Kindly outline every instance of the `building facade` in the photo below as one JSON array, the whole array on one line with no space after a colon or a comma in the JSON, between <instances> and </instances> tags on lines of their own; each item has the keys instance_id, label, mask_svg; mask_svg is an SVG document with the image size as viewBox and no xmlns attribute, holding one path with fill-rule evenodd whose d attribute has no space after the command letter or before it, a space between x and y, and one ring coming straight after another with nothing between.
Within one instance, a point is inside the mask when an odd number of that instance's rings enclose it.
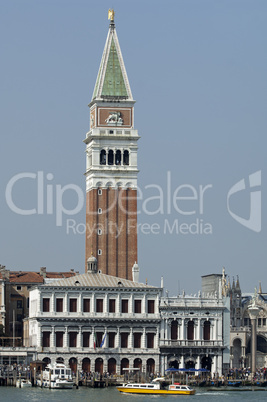
<instances>
[{"instance_id":1,"label":"building facade","mask_svg":"<svg viewBox=\"0 0 267 402\"><path fill-rule=\"evenodd\" d=\"M29 346L36 347L38 359L46 361L62 361L76 371L76 369L101 373L105 372L123 374L125 369L140 369L143 373L159 372L159 337L160 323L159 300L162 289L103 274L98 272L96 259L92 255L89 259L87 273L71 278L39 286L30 292L29 338Z\"/></svg>"},{"instance_id":2,"label":"building facade","mask_svg":"<svg viewBox=\"0 0 267 402\"><path fill-rule=\"evenodd\" d=\"M220 294L215 292L207 294L199 292L198 295L190 296L183 294L179 296L172 297L166 296L161 298L160 304L161 322L160 343L162 375L167 368L200 369L206 369L210 371L212 376L216 375L220 375L229 368L229 357L226 350L229 349L229 337L227 334L227 326L229 311L227 308L227 301Z\"/></svg>"},{"instance_id":3,"label":"building facade","mask_svg":"<svg viewBox=\"0 0 267 402\"><path fill-rule=\"evenodd\" d=\"M7 267L0 265L0 288L1 310L1 319L2 331L4 335L0 340L0 346L22 346L23 341L27 342L27 332L23 334L23 320L29 316L29 292L32 287L47 282L61 278L65 278L75 276L76 273L72 270L68 272L47 272L45 267L40 268L40 272L24 271L11 271L5 268Z\"/></svg>"},{"instance_id":4,"label":"building facade","mask_svg":"<svg viewBox=\"0 0 267 402\"><path fill-rule=\"evenodd\" d=\"M242 294L238 277L237 280L233 279L232 286L228 285L228 291L231 301L231 328L230 332L231 338L231 357L230 355L231 368L252 367L252 350L254 345L255 351L255 361L256 367L267 367L267 294L263 292L260 285L258 290L255 290L254 294ZM257 314L255 318L251 315L250 310L253 303L257 308ZM256 337L253 346L252 336L253 324L255 327Z\"/></svg>"},{"instance_id":5,"label":"building facade","mask_svg":"<svg viewBox=\"0 0 267 402\"><path fill-rule=\"evenodd\" d=\"M102 273L132 280L132 266L137 260L137 142L139 138L138 133L134 128L134 103L115 27L114 14L112 14L107 38L90 106L90 130L86 135L85 143L86 147L86 267L87 270L87 260L92 253L97 256L99 269Z\"/></svg>"}]
</instances>

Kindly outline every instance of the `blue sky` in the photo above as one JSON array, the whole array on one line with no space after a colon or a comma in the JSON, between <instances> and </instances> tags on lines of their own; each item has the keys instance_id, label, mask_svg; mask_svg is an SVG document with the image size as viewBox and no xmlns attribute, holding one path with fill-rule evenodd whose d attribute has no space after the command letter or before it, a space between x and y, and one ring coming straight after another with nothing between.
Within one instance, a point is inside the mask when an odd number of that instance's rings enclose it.
<instances>
[{"instance_id":1,"label":"blue sky","mask_svg":"<svg viewBox=\"0 0 267 402\"><path fill-rule=\"evenodd\" d=\"M242 291L253 291L261 279L263 291L267 291L266 272L266 146L267 54L266 1L227 0L126 1L99 2L76 0L16 1L1 1L0 26L1 48L1 159L0 201L1 211L1 264L12 270L38 270L42 265L52 271L77 270L84 273L85 236L78 233L85 221L85 206L79 213L63 217L62 226L56 226L56 186L74 185L85 191L85 147L82 141L89 128L89 103L91 98L108 30L107 10L114 7L116 27L133 95L136 100L135 113L135 127L140 133L138 163L140 171L138 181L144 197L139 203L139 264L143 281L147 278L150 284L159 285L161 274L171 294L184 290L188 293L196 293L201 286L201 275L220 273L223 265L230 277L239 275ZM43 212L25 216L14 212L7 203L5 195L8 184L15 175L25 172L35 176L39 171L44 173L44 195L53 190L54 213L47 214L45 199ZM22 209L36 209L37 179L26 178L15 183L12 194L14 203ZM229 207L232 212L248 221L255 211L262 228L259 232L244 226L231 216L227 207L227 195L232 186L243 179L247 188L231 196ZM179 200L180 211L192 213L188 215L179 212L173 207L168 211L167 177L171 177L171 197L179 186L186 186L179 195L192 196L194 188L195 200ZM63 200L65 208L74 208L78 200L74 192L65 192ZM261 171L261 186L249 188L249 175ZM155 186L162 188L164 196L160 214L158 199L153 202L147 198L159 195ZM250 191L261 191L262 206L252 202ZM76 233L67 230L67 219L75 219ZM210 186L204 194L201 214L199 187ZM211 233L201 233L201 226L210 225ZM150 213L144 211L144 200Z\"/></svg>"}]
</instances>

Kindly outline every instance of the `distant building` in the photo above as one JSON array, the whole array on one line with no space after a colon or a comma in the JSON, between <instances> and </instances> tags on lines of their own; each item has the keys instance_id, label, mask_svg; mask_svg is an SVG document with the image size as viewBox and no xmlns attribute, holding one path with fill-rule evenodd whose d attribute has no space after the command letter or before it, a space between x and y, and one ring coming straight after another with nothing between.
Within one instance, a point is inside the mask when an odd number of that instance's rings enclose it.
<instances>
[{"instance_id":1,"label":"distant building","mask_svg":"<svg viewBox=\"0 0 267 402\"><path fill-rule=\"evenodd\" d=\"M63 361L75 371L80 370L93 371L101 373L105 372L123 374L125 369L139 369L143 372L150 373L159 371L159 339L160 319L159 304L161 289L155 287L100 273L97 268L97 261L92 255L88 260L87 273L75 277L41 285L30 291L30 313L28 322L29 330L29 346L36 347L38 359L46 361ZM135 264L134 269L137 281L138 268Z\"/></svg>"},{"instance_id":2,"label":"distant building","mask_svg":"<svg viewBox=\"0 0 267 402\"><path fill-rule=\"evenodd\" d=\"M17 346L22 345L23 341L23 320L29 316L29 292L32 287L44 283L61 278L67 278L76 275L74 270L67 272L47 272L45 267L40 268L40 272L22 271L13 271L7 270L5 266L0 266L0 289L1 307L0 324L2 324L5 337L0 339L0 346L4 346L13 345L13 337L15 337Z\"/></svg>"},{"instance_id":3,"label":"distant building","mask_svg":"<svg viewBox=\"0 0 267 402\"><path fill-rule=\"evenodd\" d=\"M251 341L251 335L252 333L250 307L253 301L258 308L258 314L255 321L256 329L256 343L255 347L256 351L256 367L267 367L267 293L262 292L261 285L259 285L259 289L250 294L242 294L238 276L237 279L233 279L232 287L229 282L227 290L231 301L231 328L230 332L231 338L231 357L230 355L231 368L252 367L251 352L252 348Z\"/></svg>"}]
</instances>

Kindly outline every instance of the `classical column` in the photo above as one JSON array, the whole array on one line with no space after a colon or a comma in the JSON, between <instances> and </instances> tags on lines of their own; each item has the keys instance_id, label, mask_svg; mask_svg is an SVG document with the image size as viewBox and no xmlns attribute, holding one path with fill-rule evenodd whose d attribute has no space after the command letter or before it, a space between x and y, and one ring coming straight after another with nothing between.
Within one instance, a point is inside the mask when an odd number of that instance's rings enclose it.
<instances>
[{"instance_id":1,"label":"classical column","mask_svg":"<svg viewBox=\"0 0 267 402\"><path fill-rule=\"evenodd\" d=\"M51 305L50 312L53 313L55 312L55 295L56 294L52 293L51 298Z\"/></svg>"},{"instance_id":2,"label":"classical column","mask_svg":"<svg viewBox=\"0 0 267 402\"><path fill-rule=\"evenodd\" d=\"M79 326L79 330L77 336L77 348L81 348L82 346L82 328L83 327Z\"/></svg>"},{"instance_id":3,"label":"classical column","mask_svg":"<svg viewBox=\"0 0 267 402\"><path fill-rule=\"evenodd\" d=\"M185 368L184 365L184 355L181 355L180 358L180 364L179 368Z\"/></svg>"},{"instance_id":4,"label":"classical column","mask_svg":"<svg viewBox=\"0 0 267 402\"><path fill-rule=\"evenodd\" d=\"M184 318L182 318L181 333L181 340L184 340L185 338L185 333L184 335L185 329L184 330L185 327L185 323Z\"/></svg>"},{"instance_id":5,"label":"classical column","mask_svg":"<svg viewBox=\"0 0 267 402\"><path fill-rule=\"evenodd\" d=\"M197 356L196 363L196 369L200 369L200 356Z\"/></svg>"},{"instance_id":6,"label":"classical column","mask_svg":"<svg viewBox=\"0 0 267 402\"><path fill-rule=\"evenodd\" d=\"M146 348L146 329L144 326L143 331L141 342L141 348L144 348L142 349Z\"/></svg>"},{"instance_id":7,"label":"classical column","mask_svg":"<svg viewBox=\"0 0 267 402\"><path fill-rule=\"evenodd\" d=\"M129 339L129 343L128 348L131 349L133 348L133 329L131 326L130 330Z\"/></svg>"},{"instance_id":8,"label":"classical column","mask_svg":"<svg viewBox=\"0 0 267 402\"><path fill-rule=\"evenodd\" d=\"M257 341L256 322L256 320L260 310L256 305L254 300L252 304L248 309L249 314L251 321L251 362L252 374L254 377L256 370L256 359Z\"/></svg>"},{"instance_id":9,"label":"classical column","mask_svg":"<svg viewBox=\"0 0 267 402\"><path fill-rule=\"evenodd\" d=\"M51 343L50 345L52 349L53 348L55 347L55 326L52 326L52 329L50 337Z\"/></svg>"},{"instance_id":10,"label":"classical column","mask_svg":"<svg viewBox=\"0 0 267 402\"><path fill-rule=\"evenodd\" d=\"M68 328L66 325L65 330L63 337L63 346L64 348L68 348L69 344L68 343Z\"/></svg>"}]
</instances>

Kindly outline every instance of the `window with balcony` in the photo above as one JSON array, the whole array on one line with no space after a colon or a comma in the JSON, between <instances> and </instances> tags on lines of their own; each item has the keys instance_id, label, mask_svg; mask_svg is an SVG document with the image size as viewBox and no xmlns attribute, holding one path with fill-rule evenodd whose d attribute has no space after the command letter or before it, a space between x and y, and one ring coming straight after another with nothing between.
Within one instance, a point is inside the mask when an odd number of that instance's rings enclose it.
<instances>
[{"instance_id":1,"label":"window with balcony","mask_svg":"<svg viewBox=\"0 0 267 402\"><path fill-rule=\"evenodd\" d=\"M128 299L122 299L121 304L121 312L124 313L128 313Z\"/></svg>"},{"instance_id":2,"label":"window with balcony","mask_svg":"<svg viewBox=\"0 0 267 402\"><path fill-rule=\"evenodd\" d=\"M177 340L178 338L178 324L177 320L173 320L171 324L171 340Z\"/></svg>"},{"instance_id":3,"label":"window with balcony","mask_svg":"<svg viewBox=\"0 0 267 402\"><path fill-rule=\"evenodd\" d=\"M43 339L42 344L43 347L50 347L50 332L43 332L42 335Z\"/></svg>"},{"instance_id":4,"label":"window with balcony","mask_svg":"<svg viewBox=\"0 0 267 402\"><path fill-rule=\"evenodd\" d=\"M209 321L205 321L204 324L204 339L205 341L209 341L210 339L210 323Z\"/></svg>"},{"instance_id":5,"label":"window with balcony","mask_svg":"<svg viewBox=\"0 0 267 402\"><path fill-rule=\"evenodd\" d=\"M121 337L121 348L127 348L128 346L128 335L130 334L122 332L120 335Z\"/></svg>"},{"instance_id":6,"label":"window with balcony","mask_svg":"<svg viewBox=\"0 0 267 402\"><path fill-rule=\"evenodd\" d=\"M153 300L148 300L148 314L154 314L155 310L155 301Z\"/></svg>"},{"instance_id":7,"label":"window with balcony","mask_svg":"<svg viewBox=\"0 0 267 402\"><path fill-rule=\"evenodd\" d=\"M62 332L56 332L56 347L63 347L63 339L64 333Z\"/></svg>"},{"instance_id":8,"label":"window with balcony","mask_svg":"<svg viewBox=\"0 0 267 402\"><path fill-rule=\"evenodd\" d=\"M152 333L147 333L147 348L154 348L154 336L156 336Z\"/></svg>"},{"instance_id":9,"label":"window with balcony","mask_svg":"<svg viewBox=\"0 0 267 402\"><path fill-rule=\"evenodd\" d=\"M50 310L50 299L48 298L43 298L43 312L49 312Z\"/></svg>"},{"instance_id":10,"label":"window with balcony","mask_svg":"<svg viewBox=\"0 0 267 402\"><path fill-rule=\"evenodd\" d=\"M109 312L111 313L115 313L116 304L116 300L114 299L109 299Z\"/></svg>"},{"instance_id":11,"label":"window with balcony","mask_svg":"<svg viewBox=\"0 0 267 402\"><path fill-rule=\"evenodd\" d=\"M101 313L103 312L103 299L96 299L96 312Z\"/></svg>"},{"instance_id":12,"label":"window with balcony","mask_svg":"<svg viewBox=\"0 0 267 402\"><path fill-rule=\"evenodd\" d=\"M77 312L77 299L75 298L71 298L69 301L70 310L68 311L73 312Z\"/></svg>"},{"instance_id":13,"label":"window with balcony","mask_svg":"<svg viewBox=\"0 0 267 402\"><path fill-rule=\"evenodd\" d=\"M141 348L141 341L142 333L135 333L133 334L134 342L134 348Z\"/></svg>"},{"instance_id":14,"label":"window with balcony","mask_svg":"<svg viewBox=\"0 0 267 402\"><path fill-rule=\"evenodd\" d=\"M116 333L114 332L109 332L108 335L108 347L110 348L114 348L115 346L115 339Z\"/></svg>"},{"instance_id":15,"label":"window with balcony","mask_svg":"<svg viewBox=\"0 0 267 402\"><path fill-rule=\"evenodd\" d=\"M194 340L194 323L191 319L188 323L187 330L187 339L190 340Z\"/></svg>"},{"instance_id":16,"label":"window with balcony","mask_svg":"<svg viewBox=\"0 0 267 402\"><path fill-rule=\"evenodd\" d=\"M69 347L77 347L77 332L70 332L69 335Z\"/></svg>"},{"instance_id":17,"label":"window with balcony","mask_svg":"<svg viewBox=\"0 0 267 402\"><path fill-rule=\"evenodd\" d=\"M90 333L88 332L84 332L83 335L83 347L87 347L86 348L90 347Z\"/></svg>"},{"instance_id":18,"label":"window with balcony","mask_svg":"<svg viewBox=\"0 0 267 402\"><path fill-rule=\"evenodd\" d=\"M83 299L83 312L90 312L90 299Z\"/></svg>"},{"instance_id":19,"label":"window with balcony","mask_svg":"<svg viewBox=\"0 0 267 402\"><path fill-rule=\"evenodd\" d=\"M141 312L142 301L140 300L135 300L134 303L134 312L138 314L142 313Z\"/></svg>"},{"instance_id":20,"label":"window with balcony","mask_svg":"<svg viewBox=\"0 0 267 402\"><path fill-rule=\"evenodd\" d=\"M63 312L63 298L57 298L56 301L56 312Z\"/></svg>"}]
</instances>

